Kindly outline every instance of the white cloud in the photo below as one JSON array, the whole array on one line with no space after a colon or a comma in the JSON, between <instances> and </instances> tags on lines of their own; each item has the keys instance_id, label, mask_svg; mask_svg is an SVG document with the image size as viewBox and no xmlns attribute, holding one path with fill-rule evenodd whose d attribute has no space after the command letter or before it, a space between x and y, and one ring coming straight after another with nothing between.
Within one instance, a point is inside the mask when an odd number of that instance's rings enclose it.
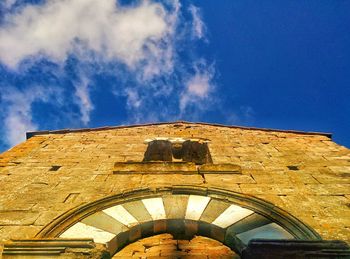
<instances>
[{"instance_id":1,"label":"white cloud","mask_svg":"<svg viewBox=\"0 0 350 259\"><path fill-rule=\"evenodd\" d=\"M187 92L192 95L200 98L204 98L207 97L210 87L210 80L211 76L210 74L206 72L202 73L197 72L187 83Z\"/></svg>"},{"instance_id":2,"label":"white cloud","mask_svg":"<svg viewBox=\"0 0 350 259\"><path fill-rule=\"evenodd\" d=\"M72 82L75 91L74 96L66 97L64 105L68 106L77 105L80 112L80 122L85 125L89 124L91 112L96 108L91 99L92 88L97 80L93 80L96 73L101 78L106 74L117 81L115 85L105 90L112 92L117 96L126 96L126 114L136 121L162 120L179 119L187 108L194 107L201 111L205 108L201 101L210 101L214 88L213 80L214 72L213 66L206 66L207 62L199 59L195 50L186 47L199 39L205 40L205 26L201 16L200 9L193 5L186 9L192 15L192 19L185 20L178 0L161 1L141 0L133 4L122 6L115 0L47 0L40 4L33 5L27 4L17 5L4 16L0 25L0 62L15 72L26 73L24 66L29 67L41 59L49 60L57 64L63 78L68 79L70 83L64 84L68 93ZM31 108L32 99L25 99L28 104L26 110L27 122L23 116L17 118L23 127L35 129L39 126L32 121ZM67 117L77 118L74 110L66 106ZM16 1L7 0L9 7ZM40 68L45 71L45 61ZM73 76L74 71L79 71ZM50 102L56 102L53 98Z\"/></svg>"},{"instance_id":3,"label":"white cloud","mask_svg":"<svg viewBox=\"0 0 350 259\"><path fill-rule=\"evenodd\" d=\"M197 7L193 5L189 5L189 10L192 16L192 33L194 37L199 39L204 38L206 28L201 16L200 9Z\"/></svg>"},{"instance_id":4,"label":"white cloud","mask_svg":"<svg viewBox=\"0 0 350 259\"><path fill-rule=\"evenodd\" d=\"M4 0L0 3L0 7L2 6L3 8L10 9L16 2L16 0Z\"/></svg>"},{"instance_id":5,"label":"white cloud","mask_svg":"<svg viewBox=\"0 0 350 259\"><path fill-rule=\"evenodd\" d=\"M64 64L69 55L73 55L83 62L92 64L114 62L126 65L130 71L139 82L150 80L156 76L172 73L174 65L174 45L173 38L175 33L180 5L178 1L173 1L166 10L164 5L145 0L136 5L132 5L127 7L121 6L114 0L48 0L42 5L26 5L14 12L9 12L4 18L4 22L0 28L0 62L17 71L22 61L28 61L32 63L41 58L47 58L58 64ZM88 124L90 120L90 113L94 108L91 99L88 85L89 77L84 75L91 73L82 67L78 84L74 83L75 91L75 97L74 101L79 107L81 114L81 120L84 125ZM140 107L139 94L136 90L127 92L129 106L135 108ZM12 6L15 2L7 0L6 6Z\"/></svg>"},{"instance_id":6,"label":"white cloud","mask_svg":"<svg viewBox=\"0 0 350 259\"><path fill-rule=\"evenodd\" d=\"M142 99L141 101L139 94L136 89L127 88L125 91L125 92L127 99L127 106L131 107L132 108L139 108L142 103Z\"/></svg>"},{"instance_id":7,"label":"white cloud","mask_svg":"<svg viewBox=\"0 0 350 259\"><path fill-rule=\"evenodd\" d=\"M82 76L79 83L75 84L75 96L74 101L78 104L81 115L81 120L85 126L88 124L90 120L90 114L94 107L91 101L89 90L89 81L87 77L83 76Z\"/></svg>"},{"instance_id":8,"label":"white cloud","mask_svg":"<svg viewBox=\"0 0 350 259\"><path fill-rule=\"evenodd\" d=\"M86 51L94 51L101 58L108 60L118 60L134 70L142 61L148 64L148 60L160 62L168 69L171 57L168 52L167 45L162 44L171 30L172 17L161 4L143 1L138 5L127 8L117 5L115 0L51 0L42 5L27 5L14 14L10 14L5 17L5 23L0 30L0 60L10 68L16 69L21 61L28 58L35 59L39 57L47 57L56 62L64 62L70 53L82 54ZM159 73L151 64L146 74ZM162 65L157 68L161 70Z\"/></svg>"},{"instance_id":9,"label":"white cloud","mask_svg":"<svg viewBox=\"0 0 350 259\"><path fill-rule=\"evenodd\" d=\"M214 70L212 66L207 66L202 60L200 63L195 65L195 71L194 75L189 78L185 84L185 88L180 97L180 108L181 112L185 111L187 107L191 105L195 105L199 108L209 108L202 104L204 100L209 100L210 94L214 89L214 85L212 81L214 74Z\"/></svg>"},{"instance_id":10,"label":"white cloud","mask_svg":"<svg viewBox=\"0 0 350 259\"><path fill-rule=\"evenodd\" d=\"M0 107L3 112L2 116L4 116L4 129L5 131L4 140L8 145L12 146L17 144L25 139L25 133L28 131L33 131L37 130L38 126L37 124L33 122L32 113L32 103L39 101L44 102L48 102L54 93L59 103L59 92L53 88L45 87L32 87L24 90L23 91L12 88L8 88L2 91L2 96L1 94L2 101Z\"/></svg>"}]
</instances>

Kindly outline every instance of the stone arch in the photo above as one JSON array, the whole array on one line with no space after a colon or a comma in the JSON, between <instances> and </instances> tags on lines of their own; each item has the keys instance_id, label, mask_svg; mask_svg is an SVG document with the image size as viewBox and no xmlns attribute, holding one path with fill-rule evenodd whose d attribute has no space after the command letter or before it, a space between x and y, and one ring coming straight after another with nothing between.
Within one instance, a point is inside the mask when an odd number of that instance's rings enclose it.
<instances>
[{"instance_id":1,"label":"stone arch","mask_svg":"<svg viewBox=\"0 0 350 259\"><path fill-rule=\"evenodd\" d=\"M270 203L254 197L221 189L192 186L174 186L152 189L148 188L133 190L104 198L68 211L43 228L36 236L42 238L58 237L67 238L93 238L96 243L104 243L112 255L126 245L142 238L162 233L169 233L182 238L190 238L196 235L209 237L221 242L240 254L250 240L254 238L320 240L320 236L312 229L287 212Z\"/></svg>"}]
</instances>

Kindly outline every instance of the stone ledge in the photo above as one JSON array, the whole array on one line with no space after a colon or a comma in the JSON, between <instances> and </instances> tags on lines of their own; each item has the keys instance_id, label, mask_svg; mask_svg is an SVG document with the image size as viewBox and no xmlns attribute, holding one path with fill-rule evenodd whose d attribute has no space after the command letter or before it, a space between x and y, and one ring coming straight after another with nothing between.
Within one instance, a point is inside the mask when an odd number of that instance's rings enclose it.
<instances>
[{"instance_id":1,"label":"stone ledge","mask_svg":"<svg viewBox=\"0 0 350 259\"><path fill-rule=\"evenodd\" d=\"M196 165L194 163L182 162L125 162L127 163L119 162L115 162L113 170L113 174L118 174L141 173L139 174L146 173L163 173L167 172L172 174L177 173L185 174L187 173L194 174L198 173Z\"/></svg>"},{"instance_id":2,"label":"stone ledge","mask_svg":"<svg viewBox=\"0 0 350 259\"><path fill-rule=\"evenodd\" d=\"M241 174L241 166L234 164L224 163L222 164L206 164L202 165L199 167L199 171L200 173L211 174L226 174L224 173L233 174Z\"/></svg>"},{"instance_id":3,"label":"stone ledge","mask_svg":"<svg viewBox=\"0 0 350 259\"><path fill-rule=\"evenodd\" d=\"M34 258L59 257L68 255L73 256L78 256L85 255L85 257L78 257L81 258L110 258L109 253L104 246L95 244L92 239L72 239L52 238L50 239L32 239L12 240L5 242L2 254L2 258Z\"/></svg>"},{"instance_id":4,"label":"stone ledge","mask_svg":"<svg viewBox=\"0 0 350 259\"><path fill-rule=\"evenodd\" d=\"M113 170L113 174L132 174L136 173L141 174L155 174L159 173L164 174L164 173L179 174L196 174L200 173L209 174L241 174L241 168L239 165L226 163L220 164L212 164L196 165L190 162L115 162Z\"/></svg>"},{"instance_id":5,"label":"stone ledge","mask_svg":"<svg viewBox=\"0 0 350 259\"><path fill-rule=\"evenodd\" d=\"M297 240L280 240L253 239L249 243L247 248L243 250L242 254L242 258L258 259L287 258L301 258L299 259L306 258L350 258L350 247L346 243L342 241L324 240L315 241Z\"/></svg>"}]
</instances>

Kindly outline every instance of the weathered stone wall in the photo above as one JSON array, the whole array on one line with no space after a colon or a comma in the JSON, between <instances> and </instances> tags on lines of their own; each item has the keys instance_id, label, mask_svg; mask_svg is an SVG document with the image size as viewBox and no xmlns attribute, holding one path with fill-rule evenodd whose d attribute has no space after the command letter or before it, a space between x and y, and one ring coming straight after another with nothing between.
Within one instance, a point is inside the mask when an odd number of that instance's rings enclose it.
<instances>
[{"instance_id":1,"label":"weathered stone wall","mask_svg":"<svg viewBox=\"0 0 350 259\"><path fill-rule=\"evenodd\" d=\"M0 157L0 240L6 240L12 238L30 238L56 217L78 205L135 188L187 184L222 188L254 196L266 200L287 211L316 230L325 239L350 240L350 150L333 142L326 136L320 135L223 127L197 124L178 123L171 124L121 128L70 133L38 135L4 153ZM233 174L227 173L212 174L208 173L162 173L161 168L156 172L117 173L115 167L115 162L141 162L147 147L144 140L155 137L205 138L209 140L209 147L214 164L229 163L238 165L240 169Z\"/></svg>"}]
</instances>

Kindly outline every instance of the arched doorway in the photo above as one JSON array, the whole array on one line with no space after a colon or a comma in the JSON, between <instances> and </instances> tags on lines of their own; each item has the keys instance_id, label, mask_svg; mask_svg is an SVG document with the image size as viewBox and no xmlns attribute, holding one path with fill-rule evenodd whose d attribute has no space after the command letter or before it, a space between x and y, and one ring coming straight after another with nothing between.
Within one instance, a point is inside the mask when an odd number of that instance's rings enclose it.
<instances>
[{"instance_id":1,"label":"arched doorway","mask_svg":"<svg viewBox=\"0 0 350 259\"><path fill-rule=\"evenodd\" d=\"M127 245L143 238L163 233L172 234L175 238L190 239L196 236L202 236L214 239L224 244L240 255L250 240L255 238L276 239L292 239L315 240L321 239L317 233L300 221L288 213L276 207L272 204L254 197L219 189L190 186L173 186L164 188L135 190L105 198L69 211L55 220L38 233L37 237L88 238L93 238L95 242L105 244L112 255Z\"/></svg>"}]
</instances>

